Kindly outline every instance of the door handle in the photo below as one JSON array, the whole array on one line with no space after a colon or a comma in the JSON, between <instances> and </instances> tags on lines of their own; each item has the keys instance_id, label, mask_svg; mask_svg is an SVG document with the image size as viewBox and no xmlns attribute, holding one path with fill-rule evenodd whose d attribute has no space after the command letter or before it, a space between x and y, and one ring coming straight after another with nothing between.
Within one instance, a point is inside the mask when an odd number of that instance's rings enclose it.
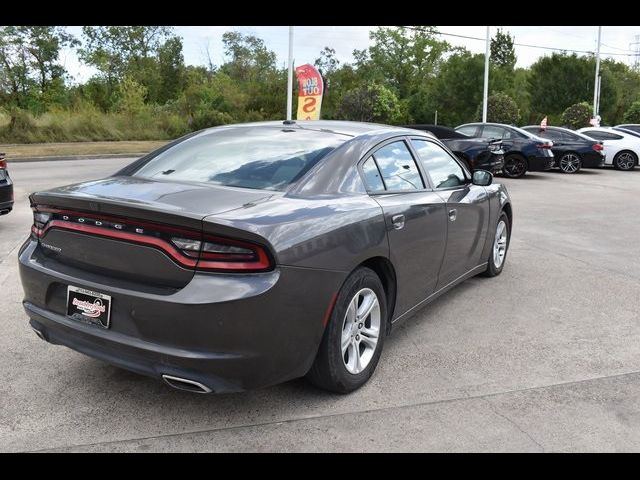
<instances>
[{"instance_id":1,"label":"door handle","mask_svg":"<svg viewBox=\"0 0 640 480\"><path fill-rule=\"evenodd\" d=\"M457 210L455 209L450 209L448 213L448 214L450 221L455 221L457 217Z\"/></svg>"},{"instance_id":2,"label":"door handle","mask_svg":"<svg viewBox=\"0 0 640 480\"><path fill-rule=\"evenodd\" d=\"M401 214L399 215L394 215L392 218L392 224L395 230L396 229L401 229L404 227L405 223L405 216Z\"/></svg>"}]
</instances>

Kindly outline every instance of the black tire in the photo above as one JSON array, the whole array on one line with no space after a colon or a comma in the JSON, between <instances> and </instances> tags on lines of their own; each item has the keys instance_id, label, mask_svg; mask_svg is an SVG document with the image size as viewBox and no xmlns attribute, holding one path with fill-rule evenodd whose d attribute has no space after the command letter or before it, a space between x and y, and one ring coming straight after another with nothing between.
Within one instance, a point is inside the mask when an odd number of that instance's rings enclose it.
<instances>
[{"instance_id":1,"label":"black tire","mask_svg":"<svg viewBox=\"0 0 640 480\"><path fill-rule=\"evenodd\" d=\"M481 274L486 277L494 277L500 274L502 271L506 262L510 242L511 226L507 214L503 211L500 216L496 225L492 239L491 249L487 259L488 264L486 270ZM494 260L494 245L498 226L502 220L505 224L506 228L506 246L501 264L497 266Z\"/></svg>"},{"instance_id":2,"label":"black tire","mask_svg":"<svg viewBox=\"0 0 640 480\"><path fill-rule=\"evenodd\" d=\"M526 159L522 155L518 154L510 154L505 156L503 170L502 168L503 175L509 178L520 178L525 175L528 169L528 164Z\"/></svg>"},{"instance_id":3,"label":"black tire","mask_svg":"<svg viewBox=\"0 0 640 480\"><path fill-rule=\"evenodd\" d=\"M559 161L558 166L563 173L572 174L579 172L582 166L582 159L580 155L575 152L565 152L561 157Z\"/></svg>"},{"instance_id":4,"label":"black tire","mask_svg":"<svg viewBox=\"0 0 640 480\"><path fill-rule=\"evenodd\" d=\"M616 169L627 171L634 169L638 162L638 158L636 154L630 151L621 151L616 154L613 160L613 164Z\"/></svg>"},{"instance_id":5,"label":"black tire","mask_svg":"<svg viewBox=\"0 0 640 480\"><path fill-rule=\"evenodd\" d=\"M317 387L339 393L348 393L357 389L367 382L375 370L381 354L385 336L388 330L388 320L385 291L379 278L370 268L358 267L345 281L338 295L315 360L307 376L308 380ZM377 297L380 308L380 323L378 339L374 352L366 367L359 373L355 374L348 371L343 358L341 346L342 332L348 307L355 295L364 288L371 289Z\"/></svg>"}]
</instances>

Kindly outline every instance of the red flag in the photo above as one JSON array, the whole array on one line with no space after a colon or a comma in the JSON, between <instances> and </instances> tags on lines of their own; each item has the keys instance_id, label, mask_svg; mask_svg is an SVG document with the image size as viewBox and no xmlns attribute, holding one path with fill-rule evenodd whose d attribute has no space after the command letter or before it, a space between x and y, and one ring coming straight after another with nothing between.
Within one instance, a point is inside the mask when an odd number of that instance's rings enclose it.
<instances>
[{"instance_id":1,"label":"red flag","mask_svg":"<svg viewBox=\"0 0 640 480\"><path fill-rule=\"evenodd\" d=\"M543 131L544 130L547 128L547 116L545 116L542 120L540 124L540 127Z\"/></svg>"}]
</instances>

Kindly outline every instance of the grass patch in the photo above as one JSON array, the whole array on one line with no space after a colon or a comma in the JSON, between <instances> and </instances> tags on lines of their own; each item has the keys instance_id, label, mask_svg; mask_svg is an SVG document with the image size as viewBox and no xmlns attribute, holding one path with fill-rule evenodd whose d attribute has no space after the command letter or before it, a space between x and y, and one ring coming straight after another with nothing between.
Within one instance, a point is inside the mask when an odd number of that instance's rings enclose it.
<instances>
[{"instance_id":1,"label":"grass patch","mask_svg":"<svg viewBox=\"0 0 640 480\"><path fill-rule=\"evenodd\" d=\"M130 154L134 156L145 154L158 148L167 143L166 139L161 141L139 141L85 142L61 143L20 144L4 145L0 144L0 152L6 153L7 160L11 161L26 158L54 156L97 155Z\"/></svg>"}]
</instances>

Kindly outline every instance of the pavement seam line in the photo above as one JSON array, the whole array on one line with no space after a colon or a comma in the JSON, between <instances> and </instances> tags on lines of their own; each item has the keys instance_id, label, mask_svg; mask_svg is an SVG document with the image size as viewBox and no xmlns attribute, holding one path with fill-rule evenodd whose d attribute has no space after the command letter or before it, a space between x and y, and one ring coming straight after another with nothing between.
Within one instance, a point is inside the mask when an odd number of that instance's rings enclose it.
<instances>
[{"instance_id":1,"label":"pavement seam line","mask_svg":"<svg viewBox=\"0 0 640 480\"><path fill-rule=\"evenodd\" d=\"M331 418L349 415L382 412L414 407L426 406L473 400L483 400L488 401L489 398L501 395L505 395L565 386L569 386L594 381L604 380L640 374L640 370L624 373L558 383L541 386L510 390L479 395L422 402L356 411L343 412L325 415L317 415L249 424L236 425L232 426L172 433L101 442L85 443L57 447L32 450L24 450L25 453L51 452L68 450L78 447L98 446L157 439L227 431L248 428L292 423L327 418ZM508 418L503 417L526 435L529 435ZM530 437L533 442L543 448L540 444ZM464 388L462 392L468 394ZM501 415L493 410L495 414Z\"/></svg>"},{"instance_id":2,"label":"pavement seam line","mask_svg":"<svg viewBox=\"0 0 640 480\"><path fill-rule=\"evenodd\" d=\"M626 278L631 279L637 282L640 282L640 278L629 274L625 272L620 271L608 268L598 264L593 264L585 260L562 253L552 251L529 242L523 239L519 239L517 240L532 248L560 256L564 258L579 262L583 264L592 268L600 269L607 272L616 274Z\"/></svg>"}]
</instances>

